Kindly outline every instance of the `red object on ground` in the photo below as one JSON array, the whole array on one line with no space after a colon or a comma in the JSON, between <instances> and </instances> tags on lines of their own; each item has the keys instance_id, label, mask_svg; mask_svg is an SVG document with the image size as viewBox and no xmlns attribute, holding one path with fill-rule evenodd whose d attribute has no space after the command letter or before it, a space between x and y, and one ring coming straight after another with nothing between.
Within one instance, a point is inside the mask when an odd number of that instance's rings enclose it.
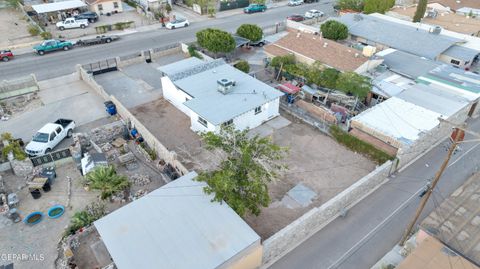
<instances>
[{"instance_id":1,"label":"red object on ground","mask_svg":"<svg viewBox=\"0 0 480 269\"><path fill-rule=\"evenodd\" d=\"M459 136L458 138L458 142L463 141L465 136L465 131L457 128L455 128L452 132L451 137L452 141L455 141L455 137L457 136L457 132Z\"/></svg>"},{"instance_id":2,"label":"red object on ground","mask_svg":"<svg viewBox=\"0 0 480 269\"><path fill-rule=\"evenodd\" d=\"M285 83L277 86L276 89L277 89L287 94L293 94L298 93L301 89L301 88L294 85L290 83Z\"/></svg>"},{"instance_id":3,"label":"red object on ground","mask_svg":"<svg viewBox=\"0 0 480 269\"><path fill-rule=\"evenodd\" d=\"M9 50L0 50L0 60L5 61L5 62L10 60L14 58L14 57L13 53Z\"/></svg>"}]
</instances>

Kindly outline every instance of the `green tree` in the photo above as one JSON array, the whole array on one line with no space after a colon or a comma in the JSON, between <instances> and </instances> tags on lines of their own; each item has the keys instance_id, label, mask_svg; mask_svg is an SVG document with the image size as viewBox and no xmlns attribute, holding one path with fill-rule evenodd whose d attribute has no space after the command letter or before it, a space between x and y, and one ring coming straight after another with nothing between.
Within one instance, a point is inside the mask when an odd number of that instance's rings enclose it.
<instances>
[{"instance_id":1,"label":"green tree","mask_svg":"<svg viewBox=\"0 0 480 269\"><path fill-rule=\"evenodd\" d=\"M364 0L339 0L338 2L338 6L343 10L347 10L362 11L363 9L364 4Z\"/></svg>"},{"instance_id":2,"label":"green tree","mask_svg":"<svg viewBox=\"0 0 480 269\"><path fill-rule=\"evenodd\" d=\"M248 62L244 60L239 61L236 65L235 63L235 68L238 68L236 69L243 71L241 72L248 73L250 70L250 66Z\"/></svg>"},{"instance_id":3,"label":"green tree","mask_svg":"<svg viewBox=\"0 0 480 269\"><path fill-rule=\"evenodd\" d=\"M413 22L420 22L423 17L424 17L427 7L427 0L419 0L419 2L413 18Z\"/></svg>"},{"instance_id":4,"label":"green tree","mask_svg":"<svg viewBox=\"0 0 480 269\"><path fill-rule=\"evenodd\" d=\"M172 8L170 4L168 2L165 7L165 12L166 10L167 14L170 14L172 10Z\"/></svg>"},{"instance_id":5,"label":"green tree","mask_svg":"<svg viewBox=\"0 0 480 269\"><path fill-rule=\"evenodd\" d=\"M375 13L381 13L383 14L391 8L392 8L395 3L394 0L365 0L364 9L363 8L364 13L368 14Z\"/></svg>"},{"instance_id":6,"label":"green tree","mask_svg":"<svg viewBox=\"0 0 480 269\"><path fill-rule=\"evenodd\" d=\"M116 193L125 190L131 185L126 176L118 175L115 170L113 166L109 166L105 167L101 166L96 168L92 171L87 174L86 178L89 185L92 189L101 190L101 199L104 200L110 197Z\"/></svg>"},{"instance_id":7,"label":"green tree","mask_svg":"<svg viewBox=\"0 0 480 269\"><path fill-rule=\"evenodd\" d=\"M337 81L337 79L340 73L339 71L333 68L325 68L321 73L319 79L319 83L318 81L317 85L330 89L335 89Z\"/></svg>"},{"instance_id":8,"label":"green tree","mask_svg":"<svg viewBox=\"0 0 480 269\"><path fill-rule=\"evenodd\" d=\"M321 25L320 29L324 38L330 39L333 40L343 40L347 38L348 36L348 27L342 23L334 20L330 20L328 21L327 21Z\"/></svg>"},{"instance_id":9,"label":"green tree","mask_svg":"<svg viewBox=\"0 0 480 269\"><path fill-rule=\"evenodd\" d=\"M236 45L235 41L232 35L224 31L217 29L207 28L196 33L197 43L202 47L214 53L227 53L231 52L235 49Z\"/></svg>"},{"instance_id":10,"label":"green tree","mask_svg":"<svg viewBox=\"0 0 480 269\"><path fill-rule=\"evenodd\" d=\"M270 63L271 66L274 67L280 68L282 65L283 63L284 67L286 65L290 65L295 64L295 59L294 55L290 54L289 55L281 56L277 56L273 58L272 59Z\"/></svg>"},{"instance_id":11,"label":"green tree","mask_svg":"<svg viewBox=\"0 0 480 269\"><path fill-rule=\"evenodd\" d=\"M336 84L336 89L340 90L348 94L352 94L361 98L365 98L371 89L371 82L369 78L358 74L354 72L347 72L339 74Z\"/></svg>"},{"instance_id":12,"label":"green tree","mask_svg":"<svg viewBox=\"0 0 480 269\"><path fill-rule=\"evenodd\" d=\"M201 136L206 145L206 149L214 151L221 150L226 155L224 159L220 164L217 170L200 173L196 180L209 184L204 188L204 192L208 194L214 194L212 201L220 202L224 201L242 217L247 211L257 215L261 212L261 207L267 207L271 201L268 192L268 183L277 178L277 173L286 167L278 163L285 157L287 149L274 144L269 137L261 138L258 135L251 138L248 135L248 130L241 131L235 130L233 126L229 126L221 129L219 135L211 132L201 134Z\"/></svg>"},{"instance_id":13,"label":"green tree","mask_svg":"<svg viewBox=\"0 0 480 269\"><path fill-rule=\"evenodd\" d=\"M259 26L252 24L242 24L241 26L237 28L236 33L239 36L247 39L253 42L255 42L261 40L263 36L263 31Z\"/></svg>"}]
</instances>

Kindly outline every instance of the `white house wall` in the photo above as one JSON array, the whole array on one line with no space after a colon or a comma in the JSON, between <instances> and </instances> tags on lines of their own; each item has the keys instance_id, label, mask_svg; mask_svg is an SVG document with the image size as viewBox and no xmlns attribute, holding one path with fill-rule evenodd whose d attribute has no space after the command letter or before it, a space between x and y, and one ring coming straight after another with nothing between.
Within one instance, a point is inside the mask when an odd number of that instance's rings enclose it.
<instances>
[{"instance_id":1,"label":"white house wall","mask_svg":"<svg viewBox=\"0 0 480 269\"><path fill-rule=\"evenodd\" d=\"M254 109L233 119L233 123L235 124L236 129L242 130L247 128L252 129L273 118L279 115L279 97L263 105L262 106L262 112L256 115Z\"/></svg>"},{"instance_id":2,"label":"white house wall","mask_svg":"<svg viewBox=\"0 0 480 269\"><path fill-rule=\"evenodd\" d=\"M187 99L191 99L191 96L190 96L181 90L179 90L167 76L165 76L161 78L163 94L164 98L174 105L177 109L181 110L185 114L190 116L191 112L191 110L183 104Z\"/></svg>"}]
</instances>

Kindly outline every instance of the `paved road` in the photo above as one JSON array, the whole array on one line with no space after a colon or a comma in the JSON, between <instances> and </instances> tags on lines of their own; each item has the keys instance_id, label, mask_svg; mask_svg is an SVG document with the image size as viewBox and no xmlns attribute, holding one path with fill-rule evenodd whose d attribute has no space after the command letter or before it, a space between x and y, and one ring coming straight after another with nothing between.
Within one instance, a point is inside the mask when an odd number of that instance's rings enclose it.
<instances>
[{"instance_id":1,"label":"paved road","mask_svg":"<svg viewBox=\"0 0 480 269\"><path fill-rule=\"evenodd\" d=\"M261 26L266 26L273 25L277 22L284 20L286 16L296 13L303 14L310 9L315 9L322 10L326 15L333 14L332 0L320 0L320 3L307 4L296 7L280 7L269 10L265 13L247 14L240 14L224 18L208 20L192 24L187 28L173 30L168 30L164 29L155 31L137 33L125 36L120 40L109 44L83 48L77 48L66 52L62 51L40 56L33 54L28 54L20 55L14 60L7 63L0 64L0 80L26 75L32 73L36 73L38 81L67 74L74 72L74 65L89 63L98 60L120 56L151 48L160 47L183 41L191 41L195 39L195 33L200 30L209 27L214 27L233 32L240 25L244 23L252 23Z\"/></svg>"},{"instance_id":2,"label":"paved road","mask_svg":"<svg viewBox=\"0 0 480 269\"><path fill-rule=\"evenodd\" d=\"M432 178L446 155L446 143L442 143L416 162L400 173L379 189L350 210L345 218L338 218L304 242L270 267L272 269L288 269L292 268L313 269L329 268L356 269L370 268L399 241L407 224L412 217L420 201L418 195L419 191L425 184L427 179ZM421 219L425 218L432 210L434 205L438 205L457 188L464 183L469 176L478 169L480 158L480 147L478 142L462 144L462 149L453 156ZM480 119L470 123L470 129L478 132L480 128Z\"/></svg>"}]
</instances>

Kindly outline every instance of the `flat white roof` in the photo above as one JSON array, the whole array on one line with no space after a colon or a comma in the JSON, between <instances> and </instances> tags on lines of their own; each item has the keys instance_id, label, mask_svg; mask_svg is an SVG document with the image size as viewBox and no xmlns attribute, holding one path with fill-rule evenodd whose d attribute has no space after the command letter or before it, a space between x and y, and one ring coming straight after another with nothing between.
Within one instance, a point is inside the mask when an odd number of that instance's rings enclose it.
<instances>
[{"instance_id":1,"label":"flat white roof","mask_svg":"<svg viewBox=\"0 0 480 269\"><path fill-rule=\"evenodd\" d=\"M160 268L188 269L195 268L210 269L217 268L244 250L256 244L260 245L260 238L226 203L210 202L214 195L206 195L203 191L204 183L192 180L198 175L194 172L188 174L167 184L143 197L124 206L94 222L94 224L118 269Z\"/></svg>"},{"instance_id":2,"label":"flat white roof","mask_svg":"<svg viewBox=\"0 0 480 269\"><path fill-rule=\"evenodd\" d=\"M392 97L387 100L371 108L352 118L352 121L356 121L378 132L391 137L406 145L410 145L421 136L421 134L429 131L438 125L440 114L429 110L396 97Z\"/></svg>"},{"instance_id":3,"label":"flat white roof","mask_svg":"<svg viewBox=\"0 0 480 269\"><path fill-rule=\"evenodd\" d=\"M85 3L79 0L71 0L67 1L57 2L51 3L35 5L32 5L32 7L38 14L52 12L71 9L87 6Z\"/></svg>"}]
</instances>

